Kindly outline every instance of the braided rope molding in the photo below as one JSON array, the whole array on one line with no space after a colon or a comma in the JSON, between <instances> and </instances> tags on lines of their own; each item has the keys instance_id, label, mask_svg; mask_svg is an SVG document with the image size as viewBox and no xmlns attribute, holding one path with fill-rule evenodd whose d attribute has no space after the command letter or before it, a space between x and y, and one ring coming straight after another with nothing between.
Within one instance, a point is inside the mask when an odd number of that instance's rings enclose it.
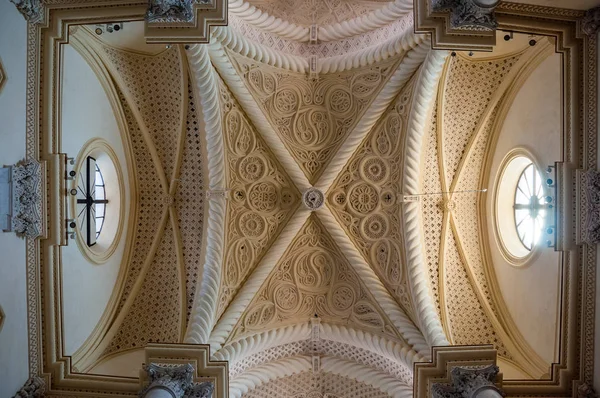
<instances>
[{"instance_id":1,"label":"braided rope molding","mask_svg":"<svg viewBox=\"0 0 600 398\"><path fill-rule=\"evenodd\" d=\"M247 39L236 31L228 27L214 27L211 36L211 43L213 39L219 40L230 50L257 61L273 66L289 70L294 72L307 73L309 66L307 59L278 51L263 45Z\"/></svg>"},{"instance_id":2,"label":"braided rope molding","mask_svg":"<svg viewBox=\"0 0 600 398\"><path fill-rule=\"evenodd\" d=\"M221 348L241 316L271 272L283 255L307 220L311 212L307 209L303 208L299 208L281 232L278 238L263 257L226 310L223 314L213 330L208 341L211 346L211 350L215 352Z\"/></svg>"},{"instance_id":3,"label":"braided rope molding","mask_svg":"<svg viewBox=\"0 0 600 398\"><path fill-rule=\"evenodd\" d=\"M229 386L229 396L232 398L239 398L245 393L271 381L303 372L311 369L311 361L308 356L297 356L295 357L290 357L257 366L248 370L230 381Z\"/></svg>"},{"instance_id":4,"label":"braided rope molding","mask_svg":"<svg viewBox=\"0 0 600 398\"><path fill-rule=\"evenodd\" d=\"M301 191L311 187L310 183L298 164L293 158L278 134L274 130L271 124L267 119L235 69L221 44L211 42L209 49L210 58L221 77L233 94L254 126L261 135L279 162L283 167L286 173L292 180L295 186Z\"/></svg>"},{"instance_id":5,"label":"braided rope molding","mask_svg":"<svg viewBox=\"0 0 600 398\"><path fill-rule=\"evenodd\" d=\"M225 222L225 198L215 198L209 202L206 251L202 280L197 291L184 342L202 344L207 342L209 334L214 326L220 282L223 257L224 228ZM193 45L188 52L188 60L195 90L199 97L205 124L207 147L209 189L224 189L226 184L224 171L225 165L221 116L218 93L214 69L211 65L206 45Z\"/></svg>"},{"instance_id":6,"label":"braided rope molding","mask_svg":"<svg viewBox=\"0 0 600 398\"><path fill-rule=\"evenodd\" d=\"M406 259L409 283L420 326L430 346L449 345L445 335L426 279L423 259L421 207L418 202L413 203L405 203L403 207L403 224ZM423 65L414 94L411 114L408 124L406 140L406 150L404 159L403 192L409 194L415 194L420 192L421 161L423 138L428 113L436 96L436 87L448 52L432 50L428 55Z\"/></svg>"},{"instance_id":7,"label":"braided rope molding","mask_svg":"<svg viewBox=\"0 0 600 398\"><path fill-rule=\"evenodd\" d=\"M393 22L412 11L413 4L412 0L395 0L380 9L373 11L366 15L330 25L319 27L319 41L327 41L342 40L380 28ZM305 43L309 41L309 27L292 23L271 15L264 11L243 0L230 0L228 11L245 22L268 32L286 39Z\"/></svg>"},{"instance_id":8,"label":"braided rope molding","mask_svg":"<svg viewBox=\"0 0 600 398\"><path fill-rule=\"evenodd\" d=\"M395 398L411 398L413 395L413 388L397 379L378 369L351 361L335 357L327 356L321 358L321 371L334 374L355 380L359 382L373 386Z\"/></svg>"},{"instance_id":9,"label":"braided rope molding","mask_svg":"<svg viewBox=\"0 0 600 398\"><path fill-rule=\"evenodd\" d=\"M340 325L322 323L320 328L321 334L321 339L334 341L351 345L377 354L398 363L408 368L411 373L415 362L422 362L426 360L409 347L398 342L393 341L381 336L360 330Z\"/></svg>"},{"instance_id":10,"label":"braided rope molding","mask_svg":"<svg viewBox=\"0 0 600 398\"><path fill-rule=\"evenodd\" d=\"M365 33L380 28L397 20L413 10L413 0L396 0L387 4L383 7L366 15L331 25L319 27L319 41L329 41L340 40Z\"/></svg>"},{"instance_id":11,"label":"braided rope molding","mask_svg":"<svg viewBox=\"0 0 600 398\"><path fill-rule=\"evenodd\" d=\"M257 353L276 346L283 345L309 339L311 332L311 327L309 323L298 324L270 330L265 332L258 333L226 344L218 351L213 354L212 358L219 361L228 360L230 367L239 361L247 357Z\"/></svg>"},{"instance_id":12,"label":"braided rope molding","mask_svg":"<svg viewBox=\"0 0 600 398\"><path fill-rule=\"evenodd\" d=\"M334 73L360 67L368 66L404 52L428 40L427 35L416 34L411 30L405 30L400 35L391 38L380 44L349 54L320 59L317 65L317 73ZM248 58L276 67L300 73L309 73L309 64L307 59L275 50L263 45L247 39L235 30L228 27L215 27L212 33L211 41L217 40L230 50Z\"/></svg>"},{"instance_id":13,"label":"braided rope molding","mask_svg":"<svg viewBox=\"0 0 600 398\"><path fill-rule=\"evenodd\" d=\"M315 186L323 192L329 190L335 179L340 173L352 155L357 149L365 137L370 131L419 66L423 63L430 48L429 43L422 43L413 49L408 51L392 76L365 112L363 116L341 146L332 160L323 173Z\"/></svg>"},{"instance_id":14,"label":"braided rope molding","mask_svg":"<svg viewBox=\"0 0 600 398\"><path fill-rule=\"evenodd\" d=\"M366 262L361 254L348 237L339 225L328 207L325 206L317 211L319 218L329 233L357 274L359 278L369 290L375 300L406 341L418 354L423 358L430 361L430 348L421 332L413 323L407 315L401 310L399 305L390 294L381 281L372 269Z\"/></svg>"}]
</instances>

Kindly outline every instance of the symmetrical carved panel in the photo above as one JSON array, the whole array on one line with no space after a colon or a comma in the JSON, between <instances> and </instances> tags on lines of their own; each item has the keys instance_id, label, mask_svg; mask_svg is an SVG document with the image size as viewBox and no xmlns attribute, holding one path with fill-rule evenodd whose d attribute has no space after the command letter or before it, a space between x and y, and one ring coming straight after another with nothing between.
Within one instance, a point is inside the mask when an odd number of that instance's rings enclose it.
<instances>
[{"instance_id":1,"label":"symmetrical carved panel","mask_svg":"<svg viewBox=\"0 0 600 398\"><path fill-rule=\"evenodd\" d=\"M253 126L249 122L238 103L223 82L220 82L220 96L223 115L223 127L225 139L228 186L231 198L228 202L227 215L228 220L227 239L222 287L220 295L218 314L223 312L242 283L278 235L300 203L300 194L285 173Z\"/></svg>"},{"instance_id":2,"label":"symmetrical carved panel","mask_svg":"<svg viewBox=\"0 0 600 398\"><path fill-rule=\"evenodd\" d=\"M313 213L265 282L241 318L231 335L234 339L244 334L308 320L315 315L330 323L352 324L359 328L390 336L395 339L400 338L398 333L357 275L314 213Z\"/></svg>"},{"instance_id":3,"label":"symmetrical carved panel","mask_svg":"<svg viewBox=\"0 0 600 398\"><path fill-rule=\"evenodd\" d=\"M262 65L243 57L229 53L232 62L274 129L279 135L290 153L298 163L313 186L346 137L395 68L396 60L392 59L364 69L331 74L320 75L318 79L310 79L307 75L280 70Z\"/></svg>"},{"instance_id":4,"label":"symmetrical carved panel","mask_svg":"<svg viewBox=\"0 0 600 398\"><path fill-rule=\"evenodd\" d=\"M404 137L411 102L414 78L406 85L356 152L336 180L328 194L328 204L336 218L367 261L406 312L412 314L409 289L407 279L403 252L399 197L401 193Z\"/></svg>"}]
</instances>

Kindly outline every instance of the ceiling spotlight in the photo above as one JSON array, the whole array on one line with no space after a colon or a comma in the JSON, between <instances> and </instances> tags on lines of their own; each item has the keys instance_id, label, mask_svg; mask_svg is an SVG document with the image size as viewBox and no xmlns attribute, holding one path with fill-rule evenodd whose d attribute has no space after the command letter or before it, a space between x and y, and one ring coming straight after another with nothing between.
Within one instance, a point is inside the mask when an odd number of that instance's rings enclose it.
<instances>
[{"instance_id":1,"label":"ceiling spotlight","mask_svg":"<svg viewBox=\"0 0 600 398\"><path fill-rule=\"evenodd\" d=\"M121 26L117 24L116 23L113 27L114 31L119 31L121 28Z\"/></svg>"},{"instance_id":2,"label":"ceiling spotlight","mask_svg":"<svg viewBox=\"0 0 600 398\"><path fill-rule=\"evenodd\" d=\"M531 46L535 46L537 42L535 41L537 40L532 39L529 41L529 45Z\"/></svg>"},{"instance_id":3,"label":"ceiling spotlight","mask_svg":"<svg viewBox=\"0 0 600 398\"><path fill-rule=\"evenodd\" d=\"M100 35L104 32L103 31L102 29L98 27L98 28L95 29L95 33L98 35Z\"/></svg>"},{"instance_id":4,"label":"ceiling spotlight","mask_svg":"<svg viewBox=\"0 0 600 398\"><path fill-rule=\"evenodd\" d=\"M456 56L456 52L453 51L451 54L452 57L455 57Z\"/></svg>"},{"instance_id":5,"label":"ceiling spotlight","mask_svg":"<svg viewBox=\"0 0 600 398\"><path fill-rule=\"evenodd\" d=\"M470 56L473 56L474 55L473 51L471 51L467 54Z\"/></svg>"}]
</instances>

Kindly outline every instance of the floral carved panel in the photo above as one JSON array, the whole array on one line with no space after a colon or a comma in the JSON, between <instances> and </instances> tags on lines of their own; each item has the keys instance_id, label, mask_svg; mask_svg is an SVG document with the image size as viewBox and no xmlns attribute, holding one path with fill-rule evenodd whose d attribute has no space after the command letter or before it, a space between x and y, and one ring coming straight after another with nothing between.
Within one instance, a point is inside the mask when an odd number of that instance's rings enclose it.
<instances>
[{"instance_id":1,"label":"floral carved panel","mask_svg":"<svg viewBox=\"0 0 600 398\"><path fill-rule=\"evenodd\" d=\"M367 68L337 73L319 75L319 79L311 79L307 75L276 69L230 53L233 64L249 90L273 127L310 182L314 185L349 133L360 119L368 106L395 69L398 59L392 59Z\"/></svg>"},{"instance_id":2,"label":"floral carved panel","mask_svg":"<svg viewBox=\"0 0 600 398\"><path fill-rule=\"evenodd\" d=\"M220 95L223 114L223 129L225 137L228 181L231 197L228 203L227 216L228 220L226 252L222 286L220 295L218 315L223 312L244 280L279 234L300 203L300 194L273 156L265 143L252 126L228 88L221 81L220 86Z\"/></svg>"},{"instance_id":3,"label":"floral carved panel","mask_svg":"<svg viewBox=\"0 0 600 398\"><path fill-rule=\"evenodd\" d=\"M396 340L402 340L396 330L325 229L316 215L312 214L246 310L231 335L232 340L246 334L305 321L316 315L325 322L352 325L358 328L385 335Z\"/></svg>"},{"instance_id":4,"label":"floral carved panel","mask_svg":"<svg viewBox=\"0 0 600 398\"><path fill-rule=\"evenodd\" d=\"M404 137L411 102L414 80L413 78L401 91L335 181L327 196L328 204L336 218L355 245L394 297L408 314L413 315L405 266L402 261L404 257L402 242L400 195L402 188L402 173Z\"/></svg>"}]
</instances>

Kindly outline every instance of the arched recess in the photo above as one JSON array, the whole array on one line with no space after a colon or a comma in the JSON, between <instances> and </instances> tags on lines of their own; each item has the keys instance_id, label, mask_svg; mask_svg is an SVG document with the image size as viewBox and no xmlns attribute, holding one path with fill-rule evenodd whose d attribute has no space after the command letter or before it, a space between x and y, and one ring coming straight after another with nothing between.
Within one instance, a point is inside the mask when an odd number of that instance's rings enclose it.
<instances>
[{"instance_id":1,"label":"arched recess","mask_svg":"<svg viewBox=\"0 0 600 398\"><path fill-rule=\"evenodd\" d=\"M101 258L90 258L89 253L83 253L74 240L62 250L63 292L63 320L61 329L65 343L64 354L72 356L73 369L81 371L83 362L104 337L114 317L124 282L133 242L133 225L137 211L137 186L127 127L116 89L108 72L95 53L80 40L79 28L71 29L69 44L64 46L64 69L62 99L62 151L74 158L86 142L100 141L104 151L112 152L111 157L122 177L119 211L122 215L115 229L115 241Z\"/></svg>"}]
</instances>

